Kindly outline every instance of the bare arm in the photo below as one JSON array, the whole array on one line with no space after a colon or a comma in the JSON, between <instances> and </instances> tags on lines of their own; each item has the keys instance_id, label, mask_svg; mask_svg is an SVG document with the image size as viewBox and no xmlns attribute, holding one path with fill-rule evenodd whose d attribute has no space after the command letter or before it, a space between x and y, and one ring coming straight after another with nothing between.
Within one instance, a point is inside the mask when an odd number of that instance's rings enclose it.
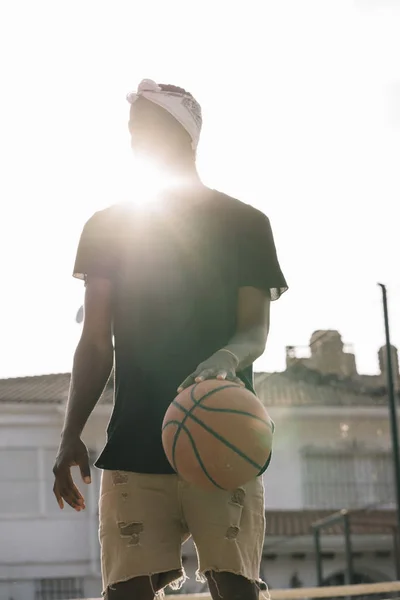
<instances>
[{"instance_id":1,"label":"bare arm","mask_svg":"<svg viewBox=\"0 0 400 600\"><path fill-rule=\"evenodd\" d=\"M270 303L287 290L287 284L279 265L274 241L269 219L258 210L247 208L238 216L237 231L237 254L235 258L237 270L237 287L238 291L236 323L236 332L225 346L199 365L193 373L189 375L179 387L178 392L194 383L213 378L232 381L240 385L245 385L238 375L264 353L269 330Z\"/></svg>"},{"instance_id":2,"label":"bare arm","mask_svg":"<svg viewBox=\"0 0 400 600\"><path fill-rule=\"evenodd\" d=\"M270 297L267 292L251 287L243 287L239 289L237 315L237 324L236 333L225 347L225 349L234 354L239 361L235 371L240 371L249 366L264 353L269 331L270 319Z\"/></svg>"},{"instance_id":3,"label":"bare arm","mask_svg":"<svg viewBox=\"0 0 400 600\"><path fill-rule=\"evenodd\" d=\"M60 508L64 508L64 501L78 511L85 508L84 498L76 486L71 475L71 467L76 465L80 468L81 476L85 483L90 483L90 471L88 451L80 436L89 417L100 397L110 375L113 363L111 296L111 283L107 278L91 277L87 284L85 296L85 316L82 334L75 353L70 388L61 440L53 471L55 478L53 490Z\"/></svg>"},{"instance_id":4,"label":"bare arm","mask_svg":"<svg viewBox=\"0 0 400 600\"><path fill-rule=\"evenodd\" d=\"M237 373L250 365L264 353L269 330L270 304L270 297L268 292L252 287L246 286L239 289L238 297L236 333L226 345L197 367L196 371L187 377L178 388L178 393L193 384L209 379L229 380L244 386Z\"/></svg>"},{"instance_id":5,"label":"bare arm","mask_svg":"<svg viewBox=\"0 0 400 600\"><path fill-rule=\"evenodd\" d=\"M74 357L69 396L67 404L62 436L80 436L88 419L99 399L109 378L113 364L113 360L111 300L111 282L106 279L93 277L88 280L85 295L85 315L82 334L75 353Z\"/></svg>"}]
</instances>

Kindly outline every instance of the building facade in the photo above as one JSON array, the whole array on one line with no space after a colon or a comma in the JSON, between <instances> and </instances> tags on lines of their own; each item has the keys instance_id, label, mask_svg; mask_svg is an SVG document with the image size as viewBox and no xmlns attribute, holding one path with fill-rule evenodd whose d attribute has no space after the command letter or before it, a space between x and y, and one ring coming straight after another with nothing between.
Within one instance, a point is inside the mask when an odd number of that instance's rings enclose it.
<instances>
[{"instance_id":1,"label":"building facade","mask_svg":"<svg viewBox=\"0 0 400 600\"><path fill-rule=\"evenodd\" d=\"M315 555L311 527L314 522L341 509L351 510L354 581L375 581L396 579L393 527L395 523L393 469L386 390L386 356L384 350L379 351L380 375L368 376L357 373L355 357L344 347L339 333L334 331L314 332L307 351L287 348L287 369L280 373L256 373L257 392L276 424L273 461L265 476L267 528L261 576L274 588L315 585L316 581ZM61 600L65 598L99 597L101 591L98 534L98 495L100 472L93 468L93 483L87 486L74 474L87 500L87 510L78 514L68 507L60 511L52 493L53 479L52 468L58 444L69 384L69 374L50 375L0 380L0 600ZM324 583L342 583L346 567L343 534L339 524L324 531L322 539ZM104 446L106 426L111 412L113 390L110 382L84 431L84 440L94 458ZM189 541L183 549L185 567L190 577L183 588L186 593L203 589L195 578L196 560L194 546ZM397 351L393 348L397 392L399 384Z\"/></svg>"}]
</instances>

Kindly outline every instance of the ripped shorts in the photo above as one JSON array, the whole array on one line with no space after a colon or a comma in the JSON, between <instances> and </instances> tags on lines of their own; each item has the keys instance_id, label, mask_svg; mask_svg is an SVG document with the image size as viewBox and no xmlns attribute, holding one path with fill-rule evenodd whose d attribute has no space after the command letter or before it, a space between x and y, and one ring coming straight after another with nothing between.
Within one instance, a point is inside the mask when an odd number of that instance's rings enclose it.
<instances>
[{"instance_id":1,"label":"ripped shorts","mask_svg":"<svg viewBox=\"0 0 400 600\"><path fill-rule=\"evenodd\" d=\"M175 571L178 584L185 579L182 565L181 546L191 535L195 544L199 562L197 575L198 581L203 581L206 571L225 571L238 574L258 583L265 528L264 503L264 489L261 476L233 492L220 491L205 491L184 482L176 475L161 475L143 474L121 471L103 471L99 507L99 535L101 550L103 593L116 584L139 576L161 574Z\"/></svg>"}]
</instances>

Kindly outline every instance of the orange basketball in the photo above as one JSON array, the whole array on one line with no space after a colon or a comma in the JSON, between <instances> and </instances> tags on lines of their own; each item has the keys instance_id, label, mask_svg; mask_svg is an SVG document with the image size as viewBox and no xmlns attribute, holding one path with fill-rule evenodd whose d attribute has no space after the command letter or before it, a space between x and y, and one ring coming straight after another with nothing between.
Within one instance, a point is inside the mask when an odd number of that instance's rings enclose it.
<instances>
[{"instance_id":1,"label":"orange basketball","mask_svg":"<svg viewBox=\"0 0 400 600\"><path fill-rule=\"evenodd\" d=\"M273 424L264 406L254 394L234 383L216 380L207 380L186 389L176 397L167 410L162 427L162 438L164 450L173 469L186 481L204 488L235 490L257 476L263 469L269 459L272 446Z\"/></svg>"}]
</instances>

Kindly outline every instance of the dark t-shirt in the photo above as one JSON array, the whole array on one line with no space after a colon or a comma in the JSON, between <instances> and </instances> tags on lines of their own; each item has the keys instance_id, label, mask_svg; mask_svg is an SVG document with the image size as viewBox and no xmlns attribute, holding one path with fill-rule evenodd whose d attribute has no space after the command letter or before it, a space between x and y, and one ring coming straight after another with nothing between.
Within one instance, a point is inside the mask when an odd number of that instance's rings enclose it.
<instances>
[{"instance_id":1,"label":"dark t-shirt","mask_svg":"<svg viewBox=\"0 0 400 600\"><path fill-rule=\"evenodd\" d=\"M73 276L85 279L93 275L111 278L113 286L113 324L115 355L115 399L113 411L107 430L107 443L96 464L99 468L161 474L173 472L162 448L161 427L166 409L177 393L177 387L199 364L228 343L235 333L238 289L246 285L269 291L274 301L288 288L279 265L268 218L252 207L216 191L200 186L198 188L169 194L145 209L126 205L117 205L94 214L82 230ZM253 373L250 367L237 374L253 392Z\"/></svg>"}]
</instances>

